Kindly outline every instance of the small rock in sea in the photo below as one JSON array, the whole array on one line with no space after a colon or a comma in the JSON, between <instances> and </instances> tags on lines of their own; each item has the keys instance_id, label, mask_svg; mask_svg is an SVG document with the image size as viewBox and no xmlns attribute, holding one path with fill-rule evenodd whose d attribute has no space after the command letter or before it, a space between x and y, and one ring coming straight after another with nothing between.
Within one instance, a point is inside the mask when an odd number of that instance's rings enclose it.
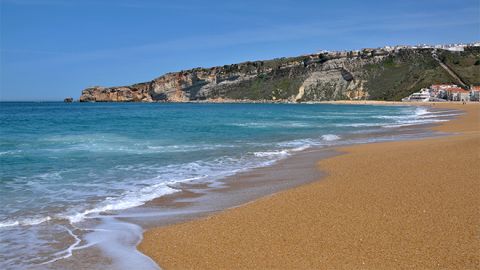
<instances>
[{"instance_id":1,"label":"small rock in sea","mask_svg":"<svg viewBox=\"0 0 480 270\"><path fill-rule=\"evenodd\" d=\"M64 102L69 103L73 102L73 98L72 97L68 97L64 99Z\"/></svg>"}]
</instances>

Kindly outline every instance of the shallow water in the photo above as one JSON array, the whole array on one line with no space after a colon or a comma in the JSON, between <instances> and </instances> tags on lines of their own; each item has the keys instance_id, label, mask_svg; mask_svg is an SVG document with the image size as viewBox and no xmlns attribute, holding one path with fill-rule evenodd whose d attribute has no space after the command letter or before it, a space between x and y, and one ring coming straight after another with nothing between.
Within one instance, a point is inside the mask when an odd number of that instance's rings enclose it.
<instances>
[{"instance_id":1,"label":"shallow water","mask_svg":"<svg viewBox=\"0 0 480 270\"><path fill-rule=\"evenodd\" d=\"M413 125L437 123L458 115L452 111L429 111L424 108L405 106L373 106L294 104L126 104L94 103L0 103L0 205L0 268L50 267L53 263L68 257L82 249L93 247L99 248L112 264L112 269L129 268L122 260L128 256L121 252L129 252L130 261L138 260L137 264L144 263L146 268L155 266L132 248L139 239L142 229L135 224L109 221L108 215L117 215L159 197L178 192L180 183L207 183L211 186L227 176L259 167L267 166L307 148L395 139L403 137L400 131ZM116 238L123 233L128 234L120 237L130 249L115 248ZM102 233L107 223L110 230L116 229L116 234ZM109 247L115 250L109 253Z\"/></svg>"}]
</instances>

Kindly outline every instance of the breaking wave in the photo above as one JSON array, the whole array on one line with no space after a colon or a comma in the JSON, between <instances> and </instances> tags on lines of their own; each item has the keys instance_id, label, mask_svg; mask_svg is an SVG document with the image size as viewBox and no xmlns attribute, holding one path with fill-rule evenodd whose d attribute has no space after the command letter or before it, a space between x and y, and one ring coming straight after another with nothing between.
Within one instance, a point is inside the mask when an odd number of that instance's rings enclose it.
<instances>
[{"instance_id":1,"label":"breaking wave","mask_svg":"<svg viewBox=\"0 0 480 270\"><path fill-rule=\"evenodd\" d=\"M322 139L326 141L335 141L340 139L341 137L337 135L333 134L325 134L327 135L322 135Z\"/></svg>"}]
</instances>

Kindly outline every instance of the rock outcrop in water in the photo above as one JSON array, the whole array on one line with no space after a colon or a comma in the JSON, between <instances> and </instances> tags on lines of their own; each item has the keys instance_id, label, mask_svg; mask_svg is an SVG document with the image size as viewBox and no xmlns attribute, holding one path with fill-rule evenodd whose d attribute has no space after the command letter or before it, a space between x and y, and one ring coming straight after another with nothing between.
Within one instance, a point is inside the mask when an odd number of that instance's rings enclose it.
<instances>
[{"instance_id":1,"label":"rock outcrop in water","mask_svg":"<svg viewBox=\"0 0 480 270\"><path fill-rule=\"evenodd\" d=\"M264 61L255 61L209 68L199 68L166 74L148 82L118 87L93 87L83 90L80 98L80 102L151 102L155 101L184 102L201 100L214 101L222 100L269 101L312 101L350 99L370 99L397 100L423 87L436 83L455 82L455 78L443 69L437 59L442 59L443 63L455 71L457 75L470 84L480 84L480 65L475 64L480 60L480 47L466 47L464 52L454 52L445 50L404 48L392 50L382 49L366 49L359 51L321 53L289 58L282 58Z\"/></svg>"}]
</instances>

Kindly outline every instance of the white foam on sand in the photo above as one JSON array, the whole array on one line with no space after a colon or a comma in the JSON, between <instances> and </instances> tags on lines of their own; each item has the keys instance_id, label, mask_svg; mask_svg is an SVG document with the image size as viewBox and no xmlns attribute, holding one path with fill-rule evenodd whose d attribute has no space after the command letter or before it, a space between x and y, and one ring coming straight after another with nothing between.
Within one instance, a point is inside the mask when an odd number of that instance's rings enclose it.
<instances>
[{"instance_id":1,"label":"white foam on sand","mask_svg":"<svg viewBox=\"0 0 480 270\"><path fill-rule=\"evenodd\" d=\"M124 222L112 217L106 217L102 219L102 224L98 226L90 233L85 236L86 241L90 244L99 247L108 257L112 258L114 265L114 269L127 270L133 269L154 270L161 269L151 259L137 250L136 247L142 239L143 230L140 226L130 223Z\"/></svg>"},{"instance_id":2,"label":"white foam on sand","mask_svg":"<svg viewBox=\"0 0 480 270\"><path fill-rule=\"evenodd\" d=\"M108 198L103 201L99 206L86 210L82 212L71 215L63 216L67 219L72 223L76 223L84 220L89 215L101 213L111 211L115 211L122 210L135 207L142 205L146 202L165 195L174 193L180 191L168 186L169 183L160 183L155 185L145 187L138 191L134 192L126 192L124 195L117 198Z\"/></svg>"}]
</instances>

